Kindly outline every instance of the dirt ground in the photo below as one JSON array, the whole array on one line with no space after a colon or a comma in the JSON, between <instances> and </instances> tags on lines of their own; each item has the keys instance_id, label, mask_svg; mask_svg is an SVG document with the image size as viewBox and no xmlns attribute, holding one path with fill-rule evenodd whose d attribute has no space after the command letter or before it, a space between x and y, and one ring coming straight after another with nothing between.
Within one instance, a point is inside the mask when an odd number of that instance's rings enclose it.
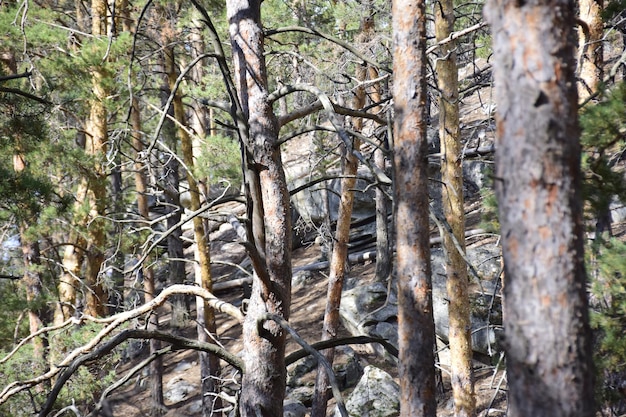
<instances>
[{"instance_id":1,"label":"dirt ground","mask_svg":"<svg viewBox=\"0 0 626 417\"><path fill-rule=\"evenodd\" d=\"M322 272L313 272L304 284L294 287L290 323L303 339L312 344L320 338L327 285L327 280ZM164 388L183 380L193 387L182 401L174 403L166 399L167 416L197 416L200 399L199 384L200 376L196 352L184 351L166 355L164 361ZM504 416L506 408L506 382L503 371L497 365L497 357L492 364L475 362L476 394L479 416ZM149 416L150 392L146 375L142 374L110 397L114 416L136 417ZM212 236L212 246L213 260L239 263L245 256L240 246L233 242L235 233L223 228ZM235 320L218 313L217 320L219 341L230 351L236 353L241 351L241 327ZM396 365L379 357L364 345L352 345L352 349L362 367L372 364L382 368L396 378ZM438 364L442 377L438 392L439 416L453 416L449 379L446 367ZM294 268L312 263L318 260L320 254L317 246L309 245L295 250L293 258ZM348 275L356 277L365 284L374 279L374 263L364 265L354 265ZM222 372L226 393L234 398L239 376L229 366L224 366ZM225 281L237 274L235 267L216 265L213 272L218 282ZM244 294L244 288L238 287L216 295L236 305L240 303ZM191 338L195 337L195 323L191 320L188 326L177 333ZM140 356L119 367L120 377L141 360ZM160 313L160 323L163 330L168 330L168 312L166 307ZM300 349L299 345L289 338L287 348L287 354ZM303 379L304 383L313 384L314 372ZM343 328L340 336L350 336ZM346 360L345 355L339 355L338 361ZM329 405L329 411L335 406L332 402ZM444 358L446 349L439 353ZM344 397L350 393L349 389L344 392Z\"/></svg>"}]
</instances>

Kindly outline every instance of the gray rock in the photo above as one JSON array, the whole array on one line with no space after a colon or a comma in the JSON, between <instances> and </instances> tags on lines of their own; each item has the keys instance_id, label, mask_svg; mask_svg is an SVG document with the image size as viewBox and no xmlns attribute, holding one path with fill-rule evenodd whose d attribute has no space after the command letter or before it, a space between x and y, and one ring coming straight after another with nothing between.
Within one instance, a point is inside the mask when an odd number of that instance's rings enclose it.
<instances>
[{"instance_id":1,"label":"gray rock","mask_svg":"<svg viewBox=\"0 0 626 417\"><path fill-rule=\"evenodd\" d=\"M284 402L284 406L283 417L305 417L307 409L301 402L292 400L287 400Z\"/></svg>"},{"instance_id":2,"label":"gray rock","mask_svg":"<svg viewBox=\"0 0 626 417\"><path fill-rule=\"evenodd\" d=\"M288 389L286 395L286 400L289 400L306 404L311 404L313 396L314 390L314 386L299 386L292 389Z\"/></svg>"},{"instance_id":3,"label":"gray rock","mask_svg":"<svg viewBox=\"0 0 626 417\"><path fill-rule=\"evenodd\" d=\"M346 401L346 409L350 417L394 417L399 415L400 405L399 401L400 395L400 390L398 385L389 374L380 369L370 365L364 369L364 373L357 385ZM337 408L335 412L335 417L341 417Z\"/></svg>"},{"instance_id":4,"label":"gray rock","mask_svg":"<svg viewBox=\"0 0 626 417\"><path fill-rule=\"evenodd\" d=\"M184 379L180 378L174 378L167 383L165 389L164 393L164 397L170 402L175 404L189 398L191 393L192 393L197 389L196 385L192 384Z\"/></svg>"},{"instance_id":5,"label":"gray rock","mask_svg":"<svg viewBox=\"0 0 626 417\"><path fill-rule=\"evenodd\" d=\"M481 277L480 286L483 290L477 293L471 294L472 312L472 343L475 352L491 356L499 350L498 341L502 323L500 299L498 296L497 279L500 272L499 248L481 247L477 248L469 248L466 255ZM356 286L343 292L340 314L343 324L353 335L365 335L385 338L397 347L397 305L394 292L385 306L387 287L379 282L369 285ZM443 251L435 248L432 252L433 310L436 333L443 341L447 341L449 328L446 280ZM370 348L389 359L391 358L379 344L371 344Z\"/></svg>"}]
</instances>

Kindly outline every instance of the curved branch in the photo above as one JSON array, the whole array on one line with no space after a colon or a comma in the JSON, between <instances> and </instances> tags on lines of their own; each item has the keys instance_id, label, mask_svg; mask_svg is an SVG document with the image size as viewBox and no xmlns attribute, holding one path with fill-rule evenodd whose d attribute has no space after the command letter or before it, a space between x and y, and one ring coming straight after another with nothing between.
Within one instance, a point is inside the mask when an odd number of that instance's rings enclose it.
<instances>
[{"instance_id":1,"label":"curved branch","mask_svg":"<svg viewBox=\"0 0 626 417\"><path fill-rule=\"evenodd\" d=\"M219 299L207 290L200 287L178 284L180 285L173 285L163 290L159 295L149 302L133 310L116 314L108 318L97 320L101 323L109 323L85 345L78 347L71 352L56 366L51 366L50 370L43 374L27 380L19 381L15 381L4 388L0 394L0 404L4 403L12 396L24 390L56 377L62 369L68 366L81 356L95 348L100 342L122 324L134 318L149 312L165 303L168 298L175 294L180 294L195 295L204 299L216 310L227 314L233 317L242 323L244 319L243 313L235 306Z\"/></svg>"},{"instance_id":2,"label":"curved branch","mask_svg":"<svg viewBox=\"0 0 626 417\"><path fill-rule=\"evenodd\" d=\"M8 93L12 94L16 94L35 101L40 102L38 103L49 105L53 103L43 98L39 97L27 92L25 92L16 88L4 87L0 87L0 92Z\"/></svg>"},{"instance_id":3,"label":"curved branch","mask_svg":"<svg viewBox=\"0 0 626 417\"><path fill-rule=\"evenodd\" d=\"M398 356L398 349L386 339L366 336L356 336L352 337L349 337L333 339L317 342L309 346L317 351L333 347L354 344L359 344L378 343L382 345L388 353L397 358ZM286 366L294 363L298 360L311 355L311 354L308 350L303 348L290 354L285 357L285 362Z\"/></svg>"},{"instance_id":4,"label":"curved branch","mask_svg":"<svg viewBox=\"0 0 626 417\"><path fill-rule=\"evenodd\" d=\"M67 365L64 372L58 377L39 414L39 417L46 417L51 410L61 390L65 384L78 368L88 362L96 360L109 353L120 344L128 339L156 339L167 342L172 344L172 350L192 349L211 353L217 356L241 371L244 369L243 361L220 346L215 344L200 342L185 338L179 337L163 332L134 329L129 329L121 332L105 343L101 344L98 348L75 359Z\"/></svg>"}]
</instances>

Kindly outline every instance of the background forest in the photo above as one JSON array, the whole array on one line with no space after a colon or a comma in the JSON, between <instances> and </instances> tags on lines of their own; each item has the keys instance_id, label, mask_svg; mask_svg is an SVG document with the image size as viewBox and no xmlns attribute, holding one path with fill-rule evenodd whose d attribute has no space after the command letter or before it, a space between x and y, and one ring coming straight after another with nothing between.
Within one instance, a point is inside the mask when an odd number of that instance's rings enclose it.
<instances>
[{"instance_id":1,"label":"background forest","mask_svg":"<svg viewBox=\"0 0 626 417\"><path fill-rule=\"evenodd\" d=\"M351 402L342 403L364 372L343 383L350 359L382 367L397 380L403 378L403 283L406 267L422 270L429 316L416 316L414 336L432 332L432 338L408 343L422 365L414 380L433 381L433 408L422 415L506 415L508 388L501 289L516 269L504 265L501 229L502 194L494 193L503 177L493 166L501 130L495 112L513 105L498 99L493 74L497 56L509 53L496 44L483 9L499 5L455 0L425 1L425 15L419 16L425 61L399 49L398 16L392 17L392 2L373 0L328 1L266 0L259 2L202 0L179 1L151 0L33 1L0 1L0 416L282 415L285 394L285 413L322 417L329 413L364 414ZM585 376L595 380L594 412L609 416L626 414L626 225L624 162L626 142L626 6L624 1L579 0L571 27L578 95L575 146L582 145L582 181L572 204L582 206L584 247L584 304L588 310L595 369ZM406 148L398 110L402 91L418 96L423 125L415 123L420 148ZM194 401L172 400L170 383L177 364L193 361ZM403 236L415 228L429 251L420 258L402 256ZM425 175L417 188L405 176L411 159ZM382 416L399 415L399 404L371 407ZM294 383L297 368L307 368L308 378ZM540 108L545 97L523 98ZM400 2L393 2L396 14L409 13ZM352 326L345 305L356 310ZM399 66L403 53L410 63ZM335 361L335 374L325 372Z\"/></svg>"}]
</instances>

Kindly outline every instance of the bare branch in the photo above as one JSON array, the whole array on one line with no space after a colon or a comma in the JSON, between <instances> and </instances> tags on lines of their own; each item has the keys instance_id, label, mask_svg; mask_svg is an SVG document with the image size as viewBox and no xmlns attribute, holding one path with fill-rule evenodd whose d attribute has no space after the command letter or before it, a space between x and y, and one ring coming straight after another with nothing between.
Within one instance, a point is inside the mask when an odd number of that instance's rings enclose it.
<instances>
[{"instance_id":1,"label":"bare branch","mask_svg":"<svg viewBox=\"0 0 626 417\"><path fill-rule=\"evenodd\" d=\"M0 82L4 82L10 80L30 77L32 74L31 70L20 74L14 74L2 76L0 76Z\"/></svg>"},{"instance_id":2,"label":"bare branch","mask_svg":"<svg viewBox=\"0 0 626 417\"><path fill-rule=\"evenodd\" d=\"M310 347L318 351L321 350L333 347L354 344L358 344L379 343L385 348L387 352L397 358L398 356L398 349L386 339L366 336L356 336L350 337L340 338L322 341L311 344ZM308 350L303 348L290 354L285 357L285 362L286 366L294 363L298 360L306 357L311 354Z\"/></svg>"},{"instance_id":3,"label":"bare branch","mask_svg":"<svg viewBox=\"0 0 626 417\"><path fill-rule=\"evenodd\" d=\"M16 94L35 101L40 102L38 103L49 105L53 103L43 98L39 97L27 92L23 91L19 89L7 87L0 87L0 92L2 92L12 94Z\"/></svg>"},{"instance_id":4,"label":"bare branch","mask_svg":"<svg viewBox=\"0 0 626 417\"><path fill-rule=\"evenodd\" d=\"M165 303L170 296L177 294L195 295L204 299L216 310L227 314L235 318L238 322L242 323L244 319L243 313L235 306L219 299L207 290L200 287L185 285L172 285L161 292L159 295L149 302L137 308L130 311L120 313L107 318L96 320L101 323L109 323L86 344L76 348L71 352L56 366L51 366L50 370L43 374L27 380L19 381L15 381L5 387L0 393L0 404L4 403L12 396L24 390L56 377L60 373L62 369L68 366L72 363L79 357L94 349L100 342L122 324L134 318L149 312Z\"/></svg>"},{"instance_id":5,"label":"bare branch","mask_svg":"<svg viewBox=\"0 0 626 417\"><path fill-rule=\"evenodd\" d=\"M427 49L426 52L428 54L432 53L436 50L441 46L453 41L454 40L473 32L479 30L487 25L487 21L483 21L474 25L459 31L451 33L449 36L443 39Z\"/></svg>"},{"instance_id":6,"label":"bare branch","mask_svg":"<svg viewBox=\"0 0 626 417\"><path fill-rule=\"evenodd\" d=\"M381 70L388 73L392 73L391 69L379 63L363 54L356 48L353 45L338 38L318 31L310 28L297 26L291 26L287 27L265 31L265 37L270 37L277 34L291 32L300 32L318 36L342 47L353 54L362 61L362 64L368 64Z\"/></svg>"},{"instance_id":7,"label":"bare branch","mask_svg":"<svg viewBox=\"0 0 626 417\"><path fill-rule=\"evenodd\" d=\"M302 84L284 86L269 96L275 99L286 92L299 91L305 91L317 96L321 107L325 110L329 120L337 132L338 135L343 142L347 150L353 154L362 164L369 168L372 173L380 183L387 185L391 185L391 179L378 167L369 163L363 156L359 150L353 149L351 140L347 133L335 120L335 116L339 106L335 106L327 95L318 88L310 85ZM345 110L350 110L349 115L358 117L371 118L369 119L379 118L382 124L386 125L386 121L384 121L377 116L366 112L361 112L349 109Z\"/></svg>"},{"instance_id":8,"label":"bare branch","mask_svg":"<svg viewBox=\"0 0 626 417\"><path fill-rule=\"evenodd\" d=\"M58 377L39 414L40 417L46 417L52 408L61 390L65 384L80 366L100 358L109 353L120 344L130 338L149 339L156 339L167 342L172 344L172 350L191 349L203 351L214 354L227 362L239 370L243 370L244 366L242 360L237 357L218 345L175 336L171 334L162 332L136 329L129 329L121 332L105 343L102 344L92 351L75 358L72 362L68 364L64 372Z\"/></svg>"}]
</instances>

